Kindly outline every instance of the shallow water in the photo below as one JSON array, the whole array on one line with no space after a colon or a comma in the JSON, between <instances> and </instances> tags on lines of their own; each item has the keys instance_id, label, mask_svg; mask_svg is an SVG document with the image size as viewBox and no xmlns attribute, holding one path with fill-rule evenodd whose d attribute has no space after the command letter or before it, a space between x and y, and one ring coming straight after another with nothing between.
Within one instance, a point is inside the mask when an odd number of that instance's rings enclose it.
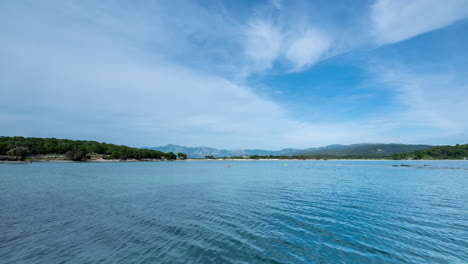
<instances>
[{"instance_id":1,"label":"shallow water","mask_svg":"<svg viewBox=\"0 0 468 264\"><path fill-rule=\"evenodd\" d=\"M208 161L188 161L184 162L114 163L64 163L0 164L0 263L468 263L468 161ZM392 167L399 164L410 164L416 167Z\"/></svg>"}]
</instances>

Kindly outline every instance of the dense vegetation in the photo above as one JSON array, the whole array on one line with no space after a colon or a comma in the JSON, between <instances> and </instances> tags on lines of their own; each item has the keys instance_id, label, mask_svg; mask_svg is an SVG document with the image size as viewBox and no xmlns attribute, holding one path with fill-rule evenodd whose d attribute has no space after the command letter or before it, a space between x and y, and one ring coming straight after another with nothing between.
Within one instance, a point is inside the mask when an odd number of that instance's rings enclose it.
<instances>
[{"instance_id":1,"label":"dense vegetation","mask_svg":"<svg viewBox=\"0 0 468 264\"><path fill-rule=\"evenodd\" d=\"M426 159L424 160L433 159L461 159L468 158L468 144L464 144L460 145L458 144L454 146L439 146L424 150L420 150L412 152L406 153L396 154L392 155L393 159Z\"/></svg>"},{"instance_id":2,"label":"dense vegetation","mask_svg":"<svg viewBox=\"0 0 468 264\"><path fill-rule=\"evenodd\" d=\"M181 152L185 153L192 158L200 158L211 159L211 156L216 157L236 157L257 155L263 157L268 157L272 155L276 157L281 157L305 155L329 155L350 158L366 158L373 157L380 158L390 156L396 153L402 153L415 151L435 147L430 145L423 145L401 144L392 143L388 144L378 143L358 143L360 144L342 145L338 144L312 148L300 149L287 148L279 150L247 149L233 150L217 149L205 147L189 147L169 144L169 145L157 147L149 148L150 149L166 152L170 152L171 151L175 153Z\"/></svg>"},{"instance_id":3,"label":"dense vegetation","mask_svg":"<svg viewBox=\"0 0 468 264\"><path fill-rule=\"evenodd\" d=\"M353 144L355 145L343 146L337 145L336 147L330 146L324 149L320 148L306 153L308 155L312 155L319 154L323 155L346 156L350 158L380 157L380 158L391 155L397 153L403 153L426 149L434 147L430 145L419 145L397 144Z\"/></svg>"},{"instance_id":4,"label":"dense vegetation","mask_svg":"<svg viewBox=\"0 0 468 264\"><path fill-rule=\"evenodd\" d=\"M177 155L177 158L185 160L183 159L187 159L187 155L184 153L179 152Z\"/></svg>"},{"instance_id":5,"label":"dense vegetation","mask_svg":"<svg viewBox=\"0 0 468 264\"><path fill-rule=\"evenodd\" d=\"M36 138L14 137L0 137L0 155L4 155L12 157L15 159L23 159L30 155L65 155L65 158L71 160L82 160L88 158L93 155L99 155L105 159L135 159L139 160L144 159L160 159L164 158L172 161L178 157L172 152L166 153L160 151L145 149L141 149L92 141L74 140L50 138ZM186 158L185 153L179 153L179 158Z\"/></svg>"},{"instance_id":6,"label":"dense vegetation","mask_svg":"<svg viewBox=\"0 0 468 264\"><path fill-rule=\"evenodd\" d=\"M263 156L261 155L241 156L237 156L229 157L229 159L305 159L318 159L316 160L325 159L380 159L385 158L390 160L391 156L386 155L339 155L317 154L305 154L303 155L295 155L291 156L281 155L267 155ZM211 156L207 156L208 159L215 159ZM223 159L228 159L228 157L220 157Z\"/></svg>"},{"instance_id":7,"label":"dense vegetation","mask_svg":"<svg viewBox=\"0 0 468 264\"><path fill-rule=\"evenodd\" d=\"M387 154L390 152L403 150L408 148L424 148L428 145L408 145L388 144L385 151L381 149L381 151L375 151L375 144L371 149L366 146L359 147L357 152L354 150L335 153L350 153L348 154L335 155L331 154L308 154L289 156L277 156L273 155L265 156L254 155L248 156L242 156L230 157L236 159L243 159L247 158L252 159L397 159L423 159L427 160L432 159L461 159L468 158L468 144L452 146L440 146L403 153ZM389 148L388 147L390 145L394 145Z\"/></svg>"},{"instance_id":8,"label":"dense vegetation","mask_svg":"<svg viewBox=\"0 0 468 264\"><path fill-rule=\"evenodd\" d=\"M61 155L66 159L78 161L98 156L104 159L135 159L139 160L146 159L165 159L169 160L182 159L186 159L187 155L180 152L177 155L172 152L166 153L160 151L148 149L141 149L118 145L90 141L49 138L2 137L0 137L0 155L9 159L22 160L29 156L46 155ZM330 151L326 153L311 153L291 156L281 155L274 155L262 156L258 155L229 157L236 159L243 159L247 158L254 159L379 159L383 158L404 159L461 159L468 158L468 144L452 146L441 146L424 149L428 147L427 145L415 145L383 144L382 145L360 146L345 149ZM408 149L409 148L420 150L403 153L397 153ZM208 155L204 158L210 159L214 159L214 155Z\"/></svg>"}]
</instances>

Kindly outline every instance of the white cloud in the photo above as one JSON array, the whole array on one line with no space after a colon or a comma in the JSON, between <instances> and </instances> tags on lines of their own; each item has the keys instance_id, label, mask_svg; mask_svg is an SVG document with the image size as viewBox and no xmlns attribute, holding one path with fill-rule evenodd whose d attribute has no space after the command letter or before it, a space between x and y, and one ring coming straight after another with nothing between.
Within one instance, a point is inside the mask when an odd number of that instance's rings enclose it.
<instances>
[{"instance_id":1,"label":"white cloud","mask_svg":"<svg viewBox=\"0 0 468 264\"><path fill-rule=\"evenodd\" d=\"M377 75L380 81L380 85L388 87L394 92L394 103L395 109L382 118L381 123L386 124L390 130L397 130L393 134L401 133L400 138L404 138L409 142L433 142L433 144L446 144L448 139L451 142L463 142L466 138L466 131L468 131L468 103L466 77L463 73L431 72L422 73L414 72L403 66L392 65L391 67L379 67Z\"/></svg>"},{"instance_id":2,"label":"white cloud","mask_svg":"<svg viewBox=\"0 0 468 264\"><path fill-rule=\"evenodd\" d=\"M253 62L253 71L262 71L271 68L273 63L278 57L280 55L282 38L280 30L270 21L266 20L254 20L249 24L245 34L245 54Z\"/></svg>"},{"instance_id":3,"label":"white cloud","mask_svg":"<svg viewBox=\"0 0 468 264\"><path fill-rule=\"evenodd\" d=\"M288 117L286 111L276 103L257 96L247 87L237 85L227 80L161 61L156 64L148 65L114 54L113 61L107 61L98 56L91 56L84 51L53 50L42 47L24 46L20 48L16 45L3 50L1 54L10 69L1 71L1 86L12 85L15 89L5 91L0 107L8 110L3 113L0 129L4 135L19 135L102 140L138 146L174 143L185 145L204 145L227 148L243 148L252 147L271 148L314 146L344 141L351 142L353 136L345 131L350 131L351 126L358 130L357 124L326 124L316 125L296 121ZM27 75L31 80L27 83L22 83L21 77ZM48 60L47 67L42 67L42 62ZM27 53L24 58L19 55Z\"/></svg>"},{"instance_id":4,"label":"white cloud","mask_svg":"<svg viewBox=\"0 0 468 264\"><path fill-rule=\"evenodd\" d=\"M468 14L468 0L462 0L377 0L373 6L371 16L373 24L375 40L379 44L387 44L402 41L423 33L431 31L448 25L458 20L465 18Z\"/></svg>"},{"instance_id":5,"label":"white cloud","mask_svg":"<svg viewBox=\"0 0 468 264\"><path fill-rule=\"evenodd\" d=\"M275 62L285 59L291 63L292 71L299 71L316 63L326 54L332 44L332 38L325 32L308 23L299 25L293 24L299 28L305 28L299 32L294 26L286 27L275 25L270 20L257 20L250 23L246 31L245 46L245 53L251 64L247 64L247 75L252 72L261 72L271 69Z\"/></svg>"},{"instance_id":6,"label":"white cloud","mask_svg":"<svg viewBox=\"0 0 468 264\"><path fill-rule=\"evenodd\" d=\"M331 39L328 35L321 31L310 26L306 31L302 32L296 38L291 41L291 43L286 52L285 57L293 64L294 70L300 70L317 62L325 53L329 48L331 44Z\"/></svg>"},{"instance_id":7,"label":"white cloud","mask_svg":"<svg viewBox=\"0 0 468 264\"><path fill-rule=\"evenodd\" d=\"M117 24L111 23L112 19L107 20L114 29L111 34L95 24L92 20L71 30L67 30L75 21L62 20L52 16L45 18L41 12L30 12L26 14L31 20L44 22L32 25L14 19L17 15L10 17L16 24L15 30L5 30L1 37L0 85L2 94L0 105L2 111L0 129L3 135L18 135L100 140L137 146L173 143L185 145L205 145L227 148L261 147L266 148L313 146L350 140L351 136L343 132L348 130L332 124L316 125L297 121L289 117L287 111L275 102L258 96L248 87L237 84L224 78L165 59L157 50L136 49L134 44L141 40L133 37L131 42L123 40ZM270 39L271 29L260 23L253 25L260 38ZM258 60L270 59L268 54Z\"/></svg>"}]
</instances>

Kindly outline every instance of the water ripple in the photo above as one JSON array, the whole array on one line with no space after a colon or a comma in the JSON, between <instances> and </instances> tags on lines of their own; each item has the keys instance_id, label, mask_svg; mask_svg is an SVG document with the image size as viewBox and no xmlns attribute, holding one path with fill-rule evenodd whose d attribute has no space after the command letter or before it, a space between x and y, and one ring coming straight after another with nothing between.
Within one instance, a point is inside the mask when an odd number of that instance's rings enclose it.
<instances>
[{"instance_id":1,"label":"water ripple","mask_svg":"<svg viewBox=\"0 0 468 264\"><path fill-rule=\"evenodd\" d=\"M467 163L426 161L432 170L415 170L391 167L393 161L372 162L304 161L290 162L288 166L273 162L237 162L228 170L223 162L109 164L35 164L21 169L9 166L0 167L0 263L468 263L468 184Z\"/></svg>"}]
</instances>

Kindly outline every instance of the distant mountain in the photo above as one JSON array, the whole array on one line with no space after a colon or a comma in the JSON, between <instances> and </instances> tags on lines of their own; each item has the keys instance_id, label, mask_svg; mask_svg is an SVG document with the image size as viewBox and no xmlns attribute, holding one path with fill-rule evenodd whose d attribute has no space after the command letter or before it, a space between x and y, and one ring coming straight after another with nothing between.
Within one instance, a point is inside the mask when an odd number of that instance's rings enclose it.
<instances>
[{"instance_id":1,"label":"distant mountain","mask_svg":"<svg viewBox=\"0 0 468 264\"><path fill-rule=\"evenodd\" d=\"M168 152L172 152L176 154L180 152L185 153L190 158L203 158L207 155L215 155L212 153L216 153L220 151L218 150L213 148L205 147L188 147L170 144L169 144L165 146L155 147L143 147L146 148L155 150L164 149Z\"/></svg>"},{"instance_id":2,"label":"distant mountain","mask_svg":"<svg viewBox=\"0 0 468 264\"><path fill-rule=\"evenodd\" d=\"M227 150L222 150L206 147L188 147L170 144L165 146L155 147L143 147L149 149L158 150L164 152L172 152L176 154L180 152L187 154L189 158L203 158L208 155L212 155L215 157L225 157L249 155L256 155L265 156L269 155L280 156L288 156L308 154L322 154L342 156L349 155L369 155L382 154L382 156L391 154L408 152L431 148L431 145L418 145L396 144L362 143L361 144L343 145L339 145L337 144L314 148L300 149L287 148L275 151L259 149Z\"/></svg>"},{"instance_id":3,"label":"distant mountain","mask_svg":"<svg viewBox=\"0 0 468 264\"><path fill-rule=\"evenodd\" d=\"M216 157L229 157L233 156L254 155L295 155L295 153L302 150L296 149L287 149L276 151L272 151L260 149L229 150L220 150L212 148L206 147L188 147L170 144L165 146L155 147L143 147L145 148L155 150L166 150L163 152L172 152L176 154L180 152L187 154L189 158L204 158L208 155L212 155Z\"/></svg>"}]
</instances>

